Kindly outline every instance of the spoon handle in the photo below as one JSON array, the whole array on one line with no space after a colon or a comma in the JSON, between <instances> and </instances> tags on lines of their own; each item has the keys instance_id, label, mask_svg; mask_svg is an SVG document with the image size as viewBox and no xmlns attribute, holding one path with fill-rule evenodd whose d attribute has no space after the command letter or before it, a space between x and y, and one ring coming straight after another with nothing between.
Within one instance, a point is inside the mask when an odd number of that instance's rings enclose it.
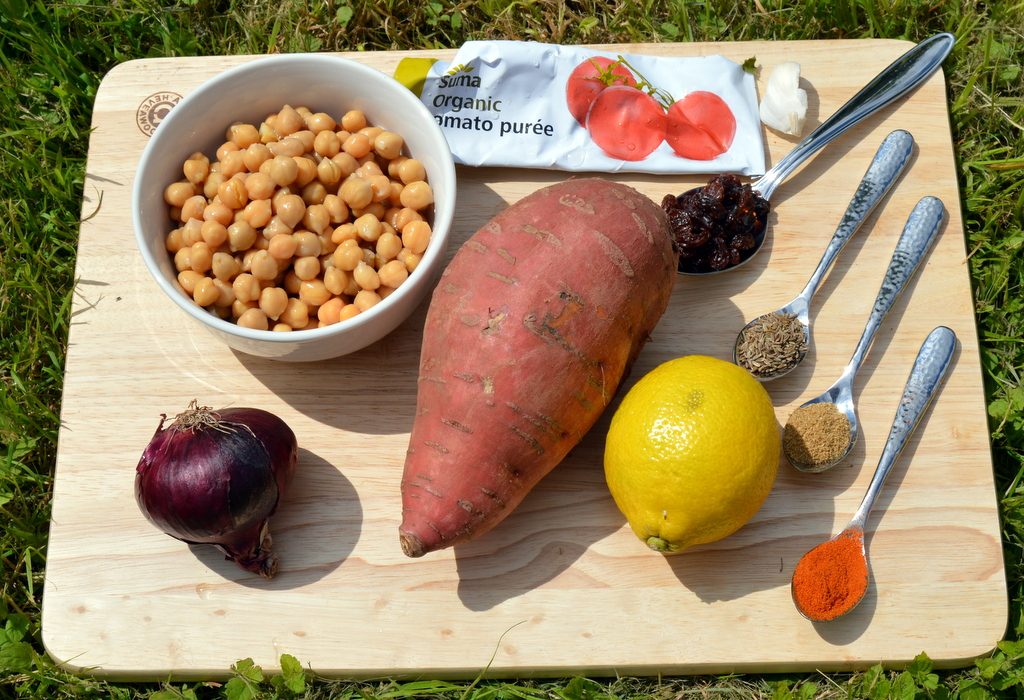
<instances>
[{"instance_id":1,"label":"spoon handle","mask_svg":"<svg viewBox=\"0 0 1024 700\"><path fill-rule=\"evenodd\" d=\"M908 164L914 148L914 137L905 130L895 130L884 139L877 151L849 204L818 265L801 294L808 302L819 286L825 274L841 251L863 222L893 186Z\"/></svg>"},{"instance_id":2,"label":"spoon handle","mask_svg":"<svg viewBox=\"0 0 1024 700\"><path fill-rule=\"evenodd\" d=\"M770 199L772 192L786 177L808 158L854 125L906 94L930 76L943 62L955 43L954 35L947 33L941 33L928 38L916 45L883 70L870 82L805 138L791 151L757 181L756 188L765 199Z\"/></svg>"},{"instance_id":3,"label":"spoon handle","mask_svg":"<svg viewBox=\"0 0 1024 700\"><path fill-rule=\"evenodd\" d=\"M863 529L874 502L895 461L906 445L910 436L918 425L924 412L940 385L950 365L957 343L956 334L947 327L939 326L928 335L918 352L902 394L890 432L871 483L851 523Z\"/></svg>"},{"instance_id":4,"label":"spoon handle","mask_svg":"<svg viewBox=\"0 0 1024 700\"><path fill-rule=\"evenodd\" d=\"M942 200L932 196L926 196L920 200L911 213L900 236L874 303L864 330L843 376L853 375L858 370L866 355L874 336L888 312L915 272L936 238L946 217Z\"/></svg>"}]
</instances>

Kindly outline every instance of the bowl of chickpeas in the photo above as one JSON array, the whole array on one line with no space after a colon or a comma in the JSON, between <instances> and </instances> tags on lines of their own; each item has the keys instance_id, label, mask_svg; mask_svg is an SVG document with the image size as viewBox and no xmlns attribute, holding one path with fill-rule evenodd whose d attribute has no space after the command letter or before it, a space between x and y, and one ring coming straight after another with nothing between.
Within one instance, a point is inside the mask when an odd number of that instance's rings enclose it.
<instances>
[{"instance_id":1,"label":"bowl of chickpeas","mask_svg":"<svg viewBox=\"0 0 1024 700\"><path fill-rule=\"evenodd\" d=\"M387 75L355 61L323 54L294 54L255 59L222 72L184 97L162 121L141 155L132 194L133 223L139 251L154 280L172 302L238 352L285 361L321 361L360 350L397 328L432 290L444 263L455 203L456 179L452 156L440 127L414 94Z\"/></svg>"}]
</instances>

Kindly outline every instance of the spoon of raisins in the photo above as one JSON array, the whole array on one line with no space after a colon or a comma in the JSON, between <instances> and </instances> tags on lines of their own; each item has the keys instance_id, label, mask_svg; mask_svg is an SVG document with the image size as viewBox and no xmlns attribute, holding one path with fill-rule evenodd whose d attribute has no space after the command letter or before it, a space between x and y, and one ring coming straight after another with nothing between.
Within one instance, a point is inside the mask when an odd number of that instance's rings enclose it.
<instances>
[{"instance_id":1,"label":"spoon of raisins","mask_svg":"<svg viewBox=\"0 0 1024 700\"><path fill-rule=\"evenodd\" d=\"M811 344L811 326L809 318L810 301L836 258L860 227L863 222L891 189L909 164L914 147L914 140L911 134L901 129L892 132L882 141L817 266L803 290L790 302L777 310L756 317L743 327L736 338L733 355L735 363L745 368L759 381L769 381L786 375L798 366L804 358Z\"/></svg>"},{"instance_id":2,"label":"spoon of raisins","mask_svg":"<svg viewBox=\"0 0 1024 700\"><path fill-rule=\"evenodd\" d=\"M783 158L751 185L742 183L734 175L718 175L705 185L677 195L668 195L662 200L680 255L678 269L683 274L713 274L736 268L751 259L762 246L767 233L767 217L770 210L769 199L779 184L816 152L855 125L908 93L931 76L947 57L956 40L951 33L940 33L922 41L893 62L799 143Z\"/></svg>"}]
</instances>

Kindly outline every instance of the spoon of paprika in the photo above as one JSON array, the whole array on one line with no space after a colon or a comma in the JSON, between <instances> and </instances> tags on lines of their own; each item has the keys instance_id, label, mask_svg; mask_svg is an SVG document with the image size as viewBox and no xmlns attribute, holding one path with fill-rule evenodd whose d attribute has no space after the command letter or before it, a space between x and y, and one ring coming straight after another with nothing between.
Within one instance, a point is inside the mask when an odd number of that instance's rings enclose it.
<instances>
[{"instance_id":1,"label":"spoon of paprika","mask_svg":"<svg viewBox=\"0 0 1024 700\"><path fill-rule=\"evenodd\" d=\"M805 553L796 566L791 581L791 595L798 611L803 617L814 622L833 620L852 611L863 598L868 586L868 561L864 538L866 521L889 473L939 387L950 365L957 343L955 332L940 325L928 335L918 352L902 394L890 432L875 472L861 503L848 525L837 535Z\"/></svg>"},{"instance_id":2,"label":"spoon of paprika","mask_svg":"<svg viewBox=\"0 0 1024 700\"><path fill-rule=\"evenodd\" d=\"M767 216L770 210L769 200L778 185L815 153L852 127L908 93L926 80L943 62L953 47L956 39L951 33L940 33L920 42L894 61L794 147L791 151L751 185L742 183L733 175L718 175L705 185L677 195L666 195L661 204L668 217L672 233L680 253L678 271L683 274L703 275L724 272L747 262L762 246L767 233Z\"/></svg>"}]
</instances>

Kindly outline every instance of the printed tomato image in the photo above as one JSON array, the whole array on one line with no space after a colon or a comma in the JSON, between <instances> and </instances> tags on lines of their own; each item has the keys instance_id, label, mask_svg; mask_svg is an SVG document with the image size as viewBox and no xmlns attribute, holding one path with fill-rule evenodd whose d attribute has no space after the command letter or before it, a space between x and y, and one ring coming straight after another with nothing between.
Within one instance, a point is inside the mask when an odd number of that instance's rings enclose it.
<instances>
[{"instance_id":1,"label":"printed tomato image","mask_svg":"<svg viewBox=\"0 0 1024 700\"><path fill-rule=\"evenodd\" d=\"M651 96L634 87L614 86L602 90L595 99L587 116L586 126L593 141L609 156L629 161L642 160L655 150L665 138L667 117L664 108Z\"/></svg>"},{"instance_id":2,"label":"printed tomato image","mask_svg":"<svg viewBox=\"0 0 1024 700\"><path fill-rule=\"evenodd\" d=\"M705 91L695 91L670 106L667 117L666 141L677 155L694 160L712 160L728 150L731 145L736 132L736 120L728 105L716 94Z\"/></svg>"},{"instance_id":3,"label":"printed tomato image","mask_svg":"<svg viewBox=\"0 0 1024 700\"><path fill-rule=\"evenodd\" d=\"M577 66L570 75L566 84L566 99L569 111L579 124L585 127L587 114L596 97L606 88L614 85L635 86L637 82L629 69L617 60L599 56L588 59Z\"/></svg>"}]
</instances>

